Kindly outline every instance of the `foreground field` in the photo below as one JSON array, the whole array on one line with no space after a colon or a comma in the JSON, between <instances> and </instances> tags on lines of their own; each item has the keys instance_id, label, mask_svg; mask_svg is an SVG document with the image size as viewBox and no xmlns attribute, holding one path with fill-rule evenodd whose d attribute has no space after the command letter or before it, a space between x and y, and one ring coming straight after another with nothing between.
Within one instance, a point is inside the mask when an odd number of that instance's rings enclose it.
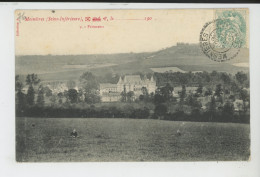
<instances>
[{"instance_id":1,"label":"foreground field","mask_svg":"<svg viewBox=\"0 0 260 177\"><path fill-rule=\"evenodd\" d=\"M205 161L248 160L250 153L250 128L248 124L218 123L173 122L173 121L152 120L118 119L93 119L71 118L58 119L44 118L17 118L16 123L16 159L20 162L24 161L28 162L37 161L51 161L55 162L62 161L199 161ZM69 136L74 127L80 133L78 138L74 139ZM182 134L177 134L178 129Z\"/></svg>"}]
</instances>

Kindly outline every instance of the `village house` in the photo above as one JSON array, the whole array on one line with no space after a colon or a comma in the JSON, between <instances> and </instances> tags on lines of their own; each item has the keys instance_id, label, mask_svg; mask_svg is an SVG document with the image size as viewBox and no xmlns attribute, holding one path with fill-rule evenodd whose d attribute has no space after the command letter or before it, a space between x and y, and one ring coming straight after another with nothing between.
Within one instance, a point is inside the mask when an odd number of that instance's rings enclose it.
<instances>
[{"instance_id":1,"label":"village house","mask_svg":"<svg viewBox=\"0 0 260 177\"><path fill-rule=\"evenodd\" d=\"M68 90L68 88L65 82L63 81L44 81L46 82L42 82L43 87L44 86L46 86L50 89L50 91L51 89L53 94L57 94L61 92L62 93L66 90Z\"/></svg>"}]
</instances>

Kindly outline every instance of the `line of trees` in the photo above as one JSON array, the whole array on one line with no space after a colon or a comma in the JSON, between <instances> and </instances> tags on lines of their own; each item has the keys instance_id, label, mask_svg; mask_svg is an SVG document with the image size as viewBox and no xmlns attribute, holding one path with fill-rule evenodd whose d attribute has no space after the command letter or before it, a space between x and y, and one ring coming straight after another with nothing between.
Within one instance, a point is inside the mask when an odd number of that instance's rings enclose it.
<instances>
[{"instance_id":1,"label":"line of trees","mask_svg":"<svg viewBox=\"0 0 260 177\"><path fill-rule=\"evenodd\" d=\"M207 121L226 122L249 122L250 103L249 94L246 88L249 88L249 77L247 73L239 72L234 75L214 71L211 73L206 72L198 73L154 73L158 88L155 93L149 94L147 88L143 87L141 94L137 99L133 92L127 92L124 90L121 94L121 99L122 105L127 105L128 107L121 108L113 107L113 102L108 104L112 106L103 107L97 106L101 101L98 91L99 83L99 79L90 72L86 72L81 75L79 79L79 89L75 89L76 85L75 81L67 81L68 90L54 94L50 88L42 85L40 80L36 74L28 74L24 83L22 82L20 76L16 76L15 80L16 96L16 112L17 116L45 117L107 117L150 118L172 120ZM237 100L242 100L240 111L235 110L234 103ZM187 92L187 87L197 85L195 93ZM201 99L208 98L207 104L203 107ZM177 92L175 89L176 86L181 86L181 90ZM112 79L119 76L105 76ZM135 105L135 108L129 109L129 105ZM154 105L149 107L143 106L144 104L149 105ZM26 93L22 88L27 87ZM47 104L48 100L52 104Z\"/></svg>"},{"instance_id":2,"label":"line of trees","mask_svg":"<svg viewBox=\"0 0 260 177\"><path fill-rule=\"evenodd\" d=\"M174 73L170 72L162 73L154 73L154 77L155 77L157 82L157 86L161 87L168 83L175 87L176 86L184 85L189 86L195 86L202 85L205 87L210 87L212 90L217 84L221 84L223 85L225 90L234 90L238 87L249 88L249 73L239 72L238 72L234 75L229 74L224 72L220 72L214 71L210 73L205 71L204 72L200 72L194 73L191 72L187 73L174 72Z\"/></svg>"}]
</instances>

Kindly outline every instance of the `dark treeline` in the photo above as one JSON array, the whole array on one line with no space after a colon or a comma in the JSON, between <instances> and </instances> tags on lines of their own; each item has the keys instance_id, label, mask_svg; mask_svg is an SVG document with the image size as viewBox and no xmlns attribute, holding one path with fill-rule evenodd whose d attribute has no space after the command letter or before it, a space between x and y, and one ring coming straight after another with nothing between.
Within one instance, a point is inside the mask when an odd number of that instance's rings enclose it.
<instances>
[{"instance_id":1,"label":"dark treeline","mask_svg":"<svg viewBox=\"0 0 260 177\"><path fill-rule=\"evenodd\" d=\"M20 114L20 116L27 117L37 117L58 118L62 118L66 117L70 118L74 117L83 118L149 118L150 114L149 113L149 109L145 107L143 108L138 108L126 111L122 109L114 107L100 108L95 108L95 106L91 106L90 108L85 109L72 107L68 108L54 107L43 107L33 106L35 107L26 108L24 112Z\"/></svg>"},{"instance_id":2,"label":"dark treeline","mask_svg":"<svg viewBox=\"0 0 260 177\"><path fill-rule=\"evenodd\" d=\"M70 118L122 118L145 119L158 119L155 113L151 115L148 108L139 108L128 111L115 107L102 108L100 109L93 107L85 109L70 107L72 108L50 107L43 107L33 106L35 107L26 108L22 113L18 113L20 117L34 117L43 118L41 117L48 118L65 118L63 117ZM245 115L233 114L232 113L228 114L225 112L218 113L211 117L211 112L201 112L197 109L198 110L193 110L191 114L187 114L183 111L178 111L174 113L165 113L163 117L159 118L163 120L180 121L205 122L223 122L246 123L250 123L249 115Z\"/></svg>"},{"instance_id":3,"label":"dark treeline","mask_svg":"<svg viewBox=\"0 0 260 177\"><path fill-rule=\"evenodd\" d=\"M36 74L28 74L24 84L16 75L16 117L47 117L58 118L62 117L101 118L130 118L157 119L179 121L227 122L250 123L249 73L238 72L234 75L213 71L214 72L181 73L177 72L171 73L154 73L158 89L153 93L148 93L147 88L142 88L142 94L137 97L132 91L125 93L121 93L121 102L113 103L101 103L101 98L98 91L100 83L104 82L117 83L120 76L111 74L101 77L97 77L90 72L86 72L81 75L78 82L78 89L75 81L68 81L66 84L68 89L63 90L58 92L42 84L40 80ZM140 75L142 79L145 74L141 73L134 73ZM150 78L152 74L146 73L146 77Z\"/></svg>"},{"instance_id":4,"label":"dark treeline","mask_svg":"<svg viewBox=\"0 0 260 177\"><path fill-rule=\"evenodd\" d=\"M228 88L235 87L242 87L249 88L249 73L239 72L234 75L229 74L224 72L220 72L214 71L210 73L205 71L203 72L199 72L193 73L191 72L187 73L173 72L175 73L170 72L162 73L155 73L154 75L156 79L157 83L157 86L163 86L167 83L171 84L173 86L178 86L182 85L191 86L197 86L201 84L205 87L209 87L213 88L218 84L224 84L228 86L230 87Z\"/></svg>"}]
</instances>

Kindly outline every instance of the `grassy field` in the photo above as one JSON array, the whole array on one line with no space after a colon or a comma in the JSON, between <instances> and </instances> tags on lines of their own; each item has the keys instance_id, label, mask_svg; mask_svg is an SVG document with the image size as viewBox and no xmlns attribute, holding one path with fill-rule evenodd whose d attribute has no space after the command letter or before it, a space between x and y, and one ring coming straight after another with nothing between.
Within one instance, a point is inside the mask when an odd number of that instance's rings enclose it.
<instances>
[{"instance_id":1,"label":"grassy field","mask_svg":"<svg viewBox=\"0 0 260 177\"><path fill-rule=\"evenodd\" d=\"M58 119L46 118L17 118L16 123L16 159L20 162L33 162L37 161L41 162L78 161L219 161L248 160L250 155L250 128L248 124L218 123L209 123L179 122L158 120L114 119L93 119L71 118ZM75 128L79 134L78 138L70 138L70 132ZM176 134L179 128L181 135Z\"/></svg>"}]
</instances>

